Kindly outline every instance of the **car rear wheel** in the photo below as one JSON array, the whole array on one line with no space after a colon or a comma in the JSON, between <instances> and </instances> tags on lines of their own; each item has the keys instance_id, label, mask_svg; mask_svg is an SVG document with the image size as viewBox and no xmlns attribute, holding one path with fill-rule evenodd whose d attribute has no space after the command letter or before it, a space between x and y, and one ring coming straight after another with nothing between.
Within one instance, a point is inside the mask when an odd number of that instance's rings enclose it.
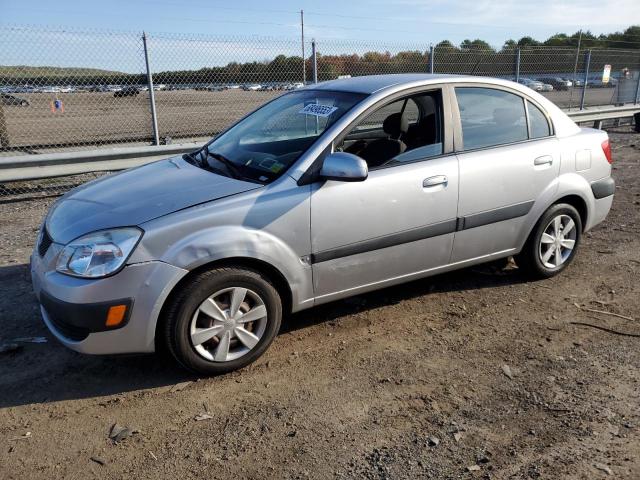
<instances>
[{"instance_id":1,"label":"car rear wheel","mask_svg":"<svg viewBox=\"0 0 640 480\"><path fill-rule=\"evenodd\" d=\"M23 101L20 102L20 105L24 107L28 106L28 102L23 100Z\"/></svg>"},{"instance_id":2,"label":"car rear wheel","mask_svg":"<svg viewBox=\"0 0 640 480\"><path fill-rule=\"evenodd\" d=\"M263 354L276 336L281 324L282 306L279 294L268 278L258 271L242 268L223 267L201 273L180 287L180 291L168 306L164 321L164 337L169 350L179 363L198 374L211 375L229 372L243 367L253 362Z\"/></svg>"},{"instance_id":3,"label":"car rear wheel","mask_svg":"<svg viewBox=\"0 0 640 480\"><path fill-rule=\"evenodd\" d=\"M516 256L516 263L525 273L535 278L549 278L563 271L573 260L581 239L582 229L582 223L580 215L574 207L568 204L556 204L549 208L539 220L520 254Z\"/></svg>"}]
</instances>

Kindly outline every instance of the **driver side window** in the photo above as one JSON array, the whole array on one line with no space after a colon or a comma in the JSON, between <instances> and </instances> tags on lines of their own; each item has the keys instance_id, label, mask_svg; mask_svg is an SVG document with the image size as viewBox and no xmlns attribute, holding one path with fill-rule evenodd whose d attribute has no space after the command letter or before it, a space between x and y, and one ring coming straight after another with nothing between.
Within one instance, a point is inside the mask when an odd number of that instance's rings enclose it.
<instances>
[{"instance_id":1,"label":"driver side window","mask_svg":"<svg viewBox=\"0 0 640 480\"><path fill-rule=\"evenodd\" d=\"M419 160L443 154L442 102L441 91L435 90L402 98L381 107L365 117L348 132L337 149L360 156L366 161L370 170Z\"/></svg>"}]
</instances>

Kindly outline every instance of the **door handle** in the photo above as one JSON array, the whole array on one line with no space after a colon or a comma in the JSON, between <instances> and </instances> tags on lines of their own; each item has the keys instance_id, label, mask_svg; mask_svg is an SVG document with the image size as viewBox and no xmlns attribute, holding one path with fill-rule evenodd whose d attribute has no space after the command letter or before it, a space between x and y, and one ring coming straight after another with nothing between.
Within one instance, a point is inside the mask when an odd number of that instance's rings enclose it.
<instances>
[{"instance_id":1,"label":"door handle","mask_svg":"<svg viewBox=\"0 0 640 480\"><path fill-rule=\"evenodd\" d=\"M545 155L543 156L537 157L534 161L534 166L548 165L552 165L553 163L553 157L550 155Z\"/></svg>"},{"instance_id":2,"label":"door handle","mask_svg":"<svg viewBox=\"0 0 640 480\"><path fill-rule=\"evenodd\" d=\"M423 185L424 188L428 188L442 185L446 187L448 183L448 179L446 175L439 175L435 176L429 177L425 179L424 178Z\"/></svg>"}]
</instances>

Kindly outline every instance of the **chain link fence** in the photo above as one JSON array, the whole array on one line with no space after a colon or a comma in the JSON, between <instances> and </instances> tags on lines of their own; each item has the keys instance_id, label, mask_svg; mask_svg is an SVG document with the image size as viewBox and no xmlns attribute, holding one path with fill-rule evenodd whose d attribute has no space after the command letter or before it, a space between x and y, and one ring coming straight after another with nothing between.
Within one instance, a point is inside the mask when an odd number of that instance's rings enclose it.
<instances>
[{"instance_id":1,"label":"chain link fence","mask_svg":"<svg viewBox=\"0 0 640 480\"><path fill-rule=\"evenodd\" d=\"M589 50L567 47L521 47L455 46L451 44L365 42L325 39L314 41L296 39L156 33L129 32L83 31L55 28L0 26L0 157L117 146L130 146L206 140L242 116L275 96L313 82L360 75L424 72L485 75L518 81L538 91L560 106L569 109L638 102L640 82L640 50ZM50 179L44 192L51 195L57 182L61 191L69 187L69 180ZM17 186L0 186L0 196L16 191ZM604 67L610 68L610 81L603 82Z\"/></svg>"}]
</instances>

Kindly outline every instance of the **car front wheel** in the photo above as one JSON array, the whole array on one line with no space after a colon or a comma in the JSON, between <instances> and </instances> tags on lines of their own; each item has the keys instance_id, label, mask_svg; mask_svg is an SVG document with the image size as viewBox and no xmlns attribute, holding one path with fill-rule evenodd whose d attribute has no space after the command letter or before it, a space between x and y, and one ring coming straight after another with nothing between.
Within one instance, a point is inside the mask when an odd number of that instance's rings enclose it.
<instances>
[{"instance_id":1,"label":"car front wheel","mask_svg":"<svg viewBox=\"0 0 640 480\"><path fill-rule=\"evenodd\" d=\"M572 205L566 204L556 204L549 208L535 226L520 254L516 256L516 263L526 273L535 278L549 278L556 275L566 268L573 260L581 239L582 229L582 223L580 215Z\"/></svg>"},{"instance_id":2,"label":"car front wheel","mask_svg":"<svg viewBox=\"0 0 640 480\"><path fill-rule=\"evenodd\" d=\"M265 352L277 334L281 324L282 306L279 294L268 278L258 271L242 268L223 267L214 269L200 274L181 286L179 292L168 306L164 320L164 338L169 350L179 363L198 374L211 375L229 372L243 367L253 362Z\"/></svg>"}]
</instances>

